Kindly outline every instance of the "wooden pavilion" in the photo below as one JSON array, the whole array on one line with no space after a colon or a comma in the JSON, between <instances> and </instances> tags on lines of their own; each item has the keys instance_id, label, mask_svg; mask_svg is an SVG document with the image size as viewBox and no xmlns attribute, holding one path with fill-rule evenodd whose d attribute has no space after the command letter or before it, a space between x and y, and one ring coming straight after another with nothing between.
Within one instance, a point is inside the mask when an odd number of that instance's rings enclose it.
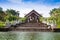
<instances>
[{"instance_id":1,"label":"wooden pavilion","mask_svg":"<svg viewBox=\"0 0 60 40\"><path fill-rule=\"evenodd\" d=\"M20 26L16 28L16 30L25 31L51 31L48 29L48 25L44 23L40 22L39 18L43 16L39 14L39 13L34 10L33 10L30 12L26 15L25 14L26 20L26 22L22 24L20 24Z\"/></svg>"},{"instance_id":2,"label":"wooden pavilion","mask_svg":"<svg viewBox=\"0 0 60 40\"><path fill-rule=\"evenodd\" d=\"M39 22L39 18L42 17L39 13L34 10L33 10L26 15L24 16L28 19L26 21L31 23L32 22L37 23L35 22Z\"/></svg>"}]
</instances>

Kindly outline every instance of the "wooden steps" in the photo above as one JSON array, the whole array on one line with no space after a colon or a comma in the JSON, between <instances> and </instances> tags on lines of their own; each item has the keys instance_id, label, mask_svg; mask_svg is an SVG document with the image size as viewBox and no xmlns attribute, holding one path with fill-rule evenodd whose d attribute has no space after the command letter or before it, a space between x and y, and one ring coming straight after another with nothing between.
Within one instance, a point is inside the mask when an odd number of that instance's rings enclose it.
<instances>
[{"instance_id":1,"label":"wooden steps","mask_svg":"<svg viewBox=\"0 0 60 40\"><path fill-rule=\"evenodd\" d=\"M39 23L24 23L26 24L21 24L20 27L47 27L47 24Z\"/></svg>"},{"instance_id":2,"label":"wooden steps","mask_svg":"<svg viewBox=\"0 0 60 40\"><path fill-rule=\"evenodd\" d=\"M18 27L11 30L18 31L39 31L44 32L42 31L46 32L47 31L51 31L51 29L48 29L47 24L41 23L24 23L26 24L22 24Z\"/></svg>"}]
</instances>

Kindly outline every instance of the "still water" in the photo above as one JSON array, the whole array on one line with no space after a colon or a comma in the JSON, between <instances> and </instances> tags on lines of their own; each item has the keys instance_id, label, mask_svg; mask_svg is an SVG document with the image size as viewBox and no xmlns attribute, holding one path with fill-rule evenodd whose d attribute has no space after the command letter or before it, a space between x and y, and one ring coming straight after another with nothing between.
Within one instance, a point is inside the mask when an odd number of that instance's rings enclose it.
<instances>
[{"instance_id":1,"label":"still water","mask_svg":"<svg viewBox=\"0 0 60 40\"><path fill-rule=\"evenodd\" d=\"M0 40L60 40L60 33L59 32L55 33L57 32L0 32Z\"/></svg>"}]
</instances>

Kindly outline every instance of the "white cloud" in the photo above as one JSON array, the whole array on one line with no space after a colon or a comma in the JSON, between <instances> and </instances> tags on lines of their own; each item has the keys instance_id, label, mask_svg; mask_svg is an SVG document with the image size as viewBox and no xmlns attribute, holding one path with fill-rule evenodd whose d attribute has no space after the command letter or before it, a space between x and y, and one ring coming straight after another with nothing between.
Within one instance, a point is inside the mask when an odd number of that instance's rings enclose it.
<instances>
[{"instance_id":1,"label":"white cloud","mask_svg":"<svg viewBox=\"0 0 60 40\"><path fill-rule=\"evenodd\" d=\"M20 11L20 16L23 17L25 14L29 13L30 11L34 9L39 13L42 14L44 17L48 17L49 16L49 13L51 9L59 7L59 5L56 5L56 6L48 6L48 5L43 5L43 4L36 4L36 3L32 3L33 2L23 3L22 0L7 0L10 1L10 2L15 3L15 4L8 4L8 7L7 7L7 4L1 5L0 6L2 6L5 9L11 8ZM17 3L17 4L16 4Z\"/></svg>"},{"instance_id":2,"label":"white cloud","mask_svg":"<svg viewBox=\"0 0 60 40\"><path fill-rule=\"evenodd\" d=\"M13 3L21 3L23 1L21 0L7 0Z\"/></svg>"},{"instance_id":3,"label":"white cloud","mask_svg":"<svg viewBox=\"0 0 60 40\"><path fill-rule=\"evenodd\" d=\"M50 16L49 13L51 9L59 7L60 6L48 6L39 4L29 3L25 4L27 3L24 4L20 6L22 6L20 12L21 10L20 14L21 13L20 17L21 16L26 13L26 14L30 12L30 11L34 9L39 13L43 15L45 17L49 17Z\"/></svg>"}]
</instances>

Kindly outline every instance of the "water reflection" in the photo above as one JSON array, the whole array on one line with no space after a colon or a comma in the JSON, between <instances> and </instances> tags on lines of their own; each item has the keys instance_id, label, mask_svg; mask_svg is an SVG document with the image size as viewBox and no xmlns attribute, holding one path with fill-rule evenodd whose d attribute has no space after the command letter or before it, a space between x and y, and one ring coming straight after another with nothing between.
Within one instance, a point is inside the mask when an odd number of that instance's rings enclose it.
<instances>
[{"instance_id":1,"label":"water reflection","mask_svg":"<svg viewBox=\"0 0 60 40\"><path fill-rule=\"evenodd\" d=\"M0 40L60 40L60 33L48 32L0 32Z\"/></svg>"}]
</instances>

